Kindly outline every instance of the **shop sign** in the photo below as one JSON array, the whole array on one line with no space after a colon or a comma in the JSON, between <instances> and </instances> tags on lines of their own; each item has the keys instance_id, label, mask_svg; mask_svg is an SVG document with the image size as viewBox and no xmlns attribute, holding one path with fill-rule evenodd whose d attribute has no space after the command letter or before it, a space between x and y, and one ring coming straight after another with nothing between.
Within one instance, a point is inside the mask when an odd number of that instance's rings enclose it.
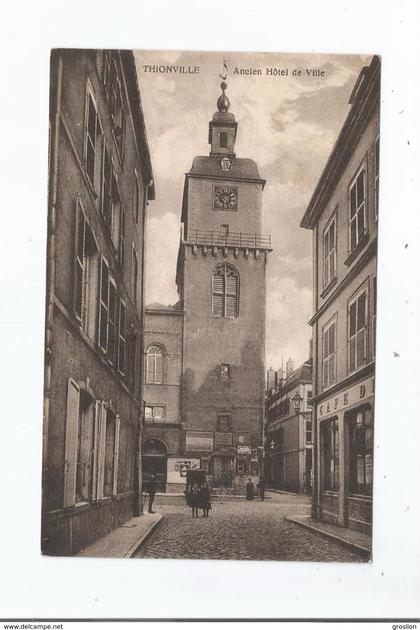
<instances>
[{"instance_id":1,"label":"shop sign","mask_svg":"<svg viewBox=\"0 0 420 630\"><path fill-rule=\"evenodd\" d=\"M167 467L167 483L180 483L184 482L187 475L188 470L196 469L200 469L200 460L197 458L168 458Z\"/></svg>"},{"instance_id":2,"label":"shop sign","mask_svg":"<svg viewBox=\"0 0 420 630\"><path fill-rule=\"evenodd\" d=\"M317 406L318 413L318 417L324 417L346 409L371 397L374 393L374 378L372 378L355 385L342 392L338 393L330 399L324 401Z\"/></svg>"},{"instance_id":3,"label":"shop sign","mask_svg":"<svg viewBox=\"0 0 420 630\"><path fill-rule=\"evenodd\" d=\"M250 455L251 453L251 447L248 445L238 445L237 449L238 455Z\"/></svg>"},{"instance_id":4,"label":"shop sign","mask_svg":"<svg viewBox=\"0 0 420 630\"><path fill-rule=\"evenodd\" d=\"M213 452L213 433L208 432L192 431L187 431L186 436L186 450L192 452L190 451L203 452Z\"/></svg>"},{"instance_id":5,"label":"shop sign","mask_svg":"<svg viewBox=\"0 0 420 630\"><path fill-rule=\"evenodd\" d=\"M222 446L228 446L232 445L232 434L230 433L224 433L216 432L215 435L215 445Z\"/></svg>"}]
</instances>

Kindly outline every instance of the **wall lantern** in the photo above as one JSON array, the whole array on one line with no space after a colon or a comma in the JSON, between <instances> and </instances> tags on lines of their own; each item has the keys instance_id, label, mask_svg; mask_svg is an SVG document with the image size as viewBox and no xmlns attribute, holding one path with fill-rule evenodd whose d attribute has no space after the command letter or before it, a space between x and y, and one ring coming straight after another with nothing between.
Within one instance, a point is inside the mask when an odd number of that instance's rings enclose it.
<instances>
[{"instance_id":1,"label":"wall lantern","mask_svg":"<svg viewBox=\"0 0 420 630\"><path fill-rule=\"evenodd\" d=\"M276 448L276 444L273 439L269 444L271 450L274 450L275 446Z\"/></svg>"},{"instance_id":2,"label":"wall lantern","mask_svg":"<svg viewBox=\"0 0 420 630\"><path fill-rule=\"evenodd\" d=\"M298 390L295 395L292 399L293 406L296 414L299 414L300 409L303 398L300 396Z\"/></svg>"}]
</instances>

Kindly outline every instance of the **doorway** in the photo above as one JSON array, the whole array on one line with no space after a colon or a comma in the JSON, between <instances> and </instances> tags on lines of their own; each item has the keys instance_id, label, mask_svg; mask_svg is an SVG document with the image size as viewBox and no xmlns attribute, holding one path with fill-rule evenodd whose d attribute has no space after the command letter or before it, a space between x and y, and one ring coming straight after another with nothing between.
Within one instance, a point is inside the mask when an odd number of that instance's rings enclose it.
<instances>
[{"instance_id":1,"label":"doorway","mask_svg":"<svg viewBox=\"0 0 420 630\"><path fill-rule=\"evenodd\" d=\"M143 441L142 448L142 471L143 483L147 483L153 473L154 476L155 474L157 491L166 492L167 470L167 450L165 444L161 441L155 438L148 438Z\"/></svg>"}]
</instances>

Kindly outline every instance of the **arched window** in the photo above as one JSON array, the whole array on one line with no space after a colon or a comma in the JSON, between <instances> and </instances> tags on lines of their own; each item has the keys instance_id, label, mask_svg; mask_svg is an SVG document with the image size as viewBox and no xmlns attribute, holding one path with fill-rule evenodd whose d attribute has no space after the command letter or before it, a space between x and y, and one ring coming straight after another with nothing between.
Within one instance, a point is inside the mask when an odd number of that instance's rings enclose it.
<instances>
[{"instance_id":1,"label":"arched window","mask_svg":"<svg viewBox=\"0 0 420 630\"><path fill-rule=\"evenodd\" d=\"M160 384L164 382L165 374L165 354L163 348L157 345L148 347L146 361L146 382L149 383Z\"/></svg>"},{"instance_id":2,"label":"arched window","mask_svg":"<svg viewBox=\"0 0 420 630\"><path fill-rule=\"evenodd\" d=\"M231 318L238 317L239 311L239 274L235 268L227 264L217 265L213 272L212 279L212 314L215 316Z\"/></svg>"}]
</instances>

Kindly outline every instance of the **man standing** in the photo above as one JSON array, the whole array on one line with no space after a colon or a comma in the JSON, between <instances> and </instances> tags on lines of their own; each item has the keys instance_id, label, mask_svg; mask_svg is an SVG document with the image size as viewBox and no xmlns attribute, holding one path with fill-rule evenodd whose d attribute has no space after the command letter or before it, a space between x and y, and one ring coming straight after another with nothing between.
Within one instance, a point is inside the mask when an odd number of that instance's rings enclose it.
<instances>
[{"instance_id":1,"label":"man standing","mask_svg":"<svg viewBox=\"0 0 420 630\"><path fill-rule=\"evenodd\" d=\"M147 485L147 492L149 496L149 500L148 511L150 513L156 513L152 510L153 502L155 497L156 491L156 479L154 474L152 474L149 479L149 481Z\"/></svg>"}]
</instances>

